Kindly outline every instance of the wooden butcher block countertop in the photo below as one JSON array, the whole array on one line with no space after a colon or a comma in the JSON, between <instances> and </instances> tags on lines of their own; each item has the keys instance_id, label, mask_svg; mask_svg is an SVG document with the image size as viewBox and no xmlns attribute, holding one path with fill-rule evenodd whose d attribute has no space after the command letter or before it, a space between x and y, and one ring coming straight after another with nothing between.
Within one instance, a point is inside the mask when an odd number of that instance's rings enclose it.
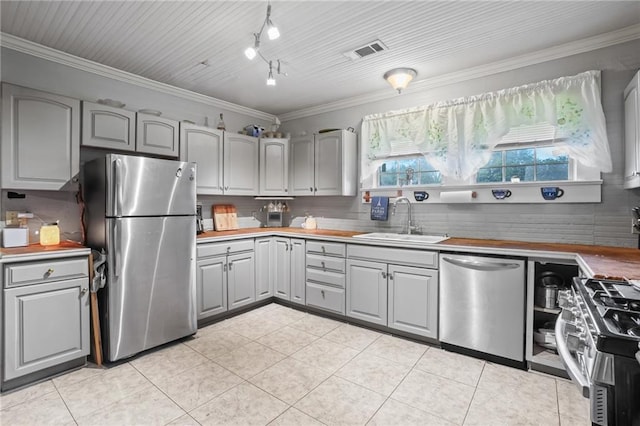
<instances>
[{"instance_id":1,"label":"wooden butcher block countertop","mask_svg":"<svg viewBox=\"0 0 640 426\"><path fill-rule=\"evenodd\" d=\"M473 239L453 237L439 243L421 247L442 250L458 250L462 251L466 248L476 248L485 251L495 249L503 254L510 251L560 253L575 255L579 255L594 277L616 279L640 279L640 250L630 248L554 243L546 243L500 240ZM308 230L300 228L248 228L235 231L211 231L200 234L198 238L211 238L220 237L278 233L304 235L319 237L332 237L342 239L348 239L363 232L324 229ZM381 241L373 242L369 240L365 243L383 245L391 245ZM357 243L364 243L363 239L358 239ZM410 246L416 248L416 244Z\"/></svg>"}]
</instances>

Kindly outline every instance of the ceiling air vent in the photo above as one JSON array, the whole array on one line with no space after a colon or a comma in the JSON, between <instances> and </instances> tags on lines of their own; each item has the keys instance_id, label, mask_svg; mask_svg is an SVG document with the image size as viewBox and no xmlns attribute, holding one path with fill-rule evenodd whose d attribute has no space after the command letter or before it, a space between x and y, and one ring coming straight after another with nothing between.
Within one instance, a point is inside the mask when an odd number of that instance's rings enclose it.
<instances>
[{"instance_id":1,"label":"ceiling air vent","mask_svg":"<svg viewBox=\"0 0 640 426\"><path fill-rule=\"evenodd\" d=\"M388 49L380 40L376 40L350 51L342 53L347 57L353 60L359 59Z\"/></svg>"}]
</instances>

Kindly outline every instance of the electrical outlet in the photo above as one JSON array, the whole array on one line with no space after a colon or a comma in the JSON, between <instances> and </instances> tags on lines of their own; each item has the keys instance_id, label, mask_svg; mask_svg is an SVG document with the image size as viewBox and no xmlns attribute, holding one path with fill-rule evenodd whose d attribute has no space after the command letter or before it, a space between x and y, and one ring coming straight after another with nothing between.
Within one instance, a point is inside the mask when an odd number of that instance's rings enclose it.
<instances>
[{"instance_id":1,"label":"electrical outlet","mask_svg":"<svg viewBox=\"0 0 640 426\"><path fill-rule=\"evenodd\" d=\"M6 211L5 222L7 226L13 225L17 225L19 224L18 217L18 212L16 211Z\"/></svg>"}]
</instances>

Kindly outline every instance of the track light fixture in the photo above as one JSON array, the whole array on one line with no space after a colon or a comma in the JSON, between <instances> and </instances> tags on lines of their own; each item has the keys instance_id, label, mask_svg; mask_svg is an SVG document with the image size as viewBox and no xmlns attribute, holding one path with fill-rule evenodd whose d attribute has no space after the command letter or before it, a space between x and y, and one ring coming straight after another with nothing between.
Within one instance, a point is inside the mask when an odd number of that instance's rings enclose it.
<instances>
[{"instance_id":1,"label":"track light fixture","mask_svg":"<svg viewBox=\"0 0 640 426\"><path fill-rule=\"evenodd\" d=\"M260 46L261 38L263 32L266 26L269 40L274 40L280 37L280 34L278 29L270 19L271 13L271 6L269 1L267 8L266 16L259 32L253 34L254 38L254 42L252 46L247 47L244 52L245 55L249 60L253 60L258 55L263 61L269 65L269 72L266 85L275 86L276 82L273 76L273 61L264 57L259 50ZM286 75L286 73L281 73L281 64L279 59L276 59L277 63L277 74L282 74Z\"/></svg>"}]
</instances>

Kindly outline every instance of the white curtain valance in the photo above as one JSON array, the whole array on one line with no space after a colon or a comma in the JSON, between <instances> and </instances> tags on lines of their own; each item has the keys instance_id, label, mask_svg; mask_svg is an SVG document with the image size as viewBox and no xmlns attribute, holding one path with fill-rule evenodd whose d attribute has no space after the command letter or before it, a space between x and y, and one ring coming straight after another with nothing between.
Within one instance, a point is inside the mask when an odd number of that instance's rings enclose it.
<instances>
[{"instance_id":1,"label":"white curtain valance","mask_svg":"<svg viewBox=\"0 0 640 426\"><path fill-rule=\"evenodd\" d=\"M474 175L489 159L492 151L510 129L520 126L547 123L555 128L555 142L559 152L566 153L581 163L610 173L612 165L600 95L600 71L587 71L575 76L558 78L512 88L404 110L371 115L363 117L362 132L363 149L361 161L362 181L365 188L370 183L380 165L389 157L397 154L420 153L445 176L454 181L465 181Z\"/></svg>"}]
</instances>

